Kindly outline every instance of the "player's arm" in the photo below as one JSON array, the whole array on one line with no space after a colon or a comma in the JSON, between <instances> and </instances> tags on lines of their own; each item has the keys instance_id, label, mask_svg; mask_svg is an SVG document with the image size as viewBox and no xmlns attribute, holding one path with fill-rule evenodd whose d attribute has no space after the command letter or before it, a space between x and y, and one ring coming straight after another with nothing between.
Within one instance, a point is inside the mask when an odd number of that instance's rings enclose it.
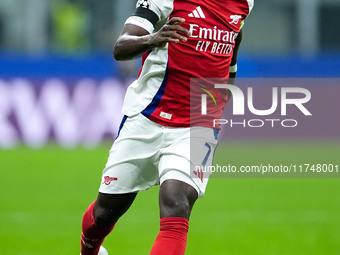
<instances>
[{"instance_id":1,"label":"player's arm","mask_svg":"<svg viewBox=\"0 0 340 255\"><path fill-rule=\"evenodd\" d=\"M168 43L173 43L186 42L187 38L184 36L189 36L190 32L186 29L181 26L185 19L178 17L173 17L160 29L156 32L150 33L145 29L139 26L132 24L125 24L121 33L114 47L113 53L115 60L129 60L141 57L145 53L150 50L156 47L164 47Z\"/></svg>"},{"instance_id":2,"label":"player's arm","mask_svg":"<svg viewBox=\"0 0 340 255\"><path fill-rule=\"evenodd\" d=\"M235 42L235 47L234 47L232 60L230 65L229 74L229 79L228 83L231 84L235 84L235 80L237 72L237 60L238 52L242 39L242 30L241 30L238 35Z\"/></svg>"}]
</instances>

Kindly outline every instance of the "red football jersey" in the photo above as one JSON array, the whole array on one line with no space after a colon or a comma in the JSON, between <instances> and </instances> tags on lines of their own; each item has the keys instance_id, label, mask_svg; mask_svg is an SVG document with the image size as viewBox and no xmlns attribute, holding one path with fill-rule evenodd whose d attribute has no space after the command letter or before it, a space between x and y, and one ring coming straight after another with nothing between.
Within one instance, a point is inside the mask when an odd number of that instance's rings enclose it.
<instances>
[{"instance_id":1,"label":"red football jersey","mask_svg":"<svg viewBox=\"0 0 340 255\"><path fill-rule=\"evenodd\" d=\"M158 30L172 17L183 17L186 21L181 25L192 33L187 42L169 43L163 48L156 48L146 54L143 58L143 65L138 79L128 88L123 108L123 113L130 116L140 112L153 121L162 125L176 127L200 126L213 127L213 119L220 119L225 105L228 99L226 89L214 89L214 83L226 83L229 76L229 69L236 40L244 21L249 14L253 6L253 0L212 0L208 1L198 0L140 0L137 4L137 12L128 19L127 23L134 24L142 27L151 33ZM201 94L207 94L207 114L201 115Z\"/></svg>"}]
</instances>

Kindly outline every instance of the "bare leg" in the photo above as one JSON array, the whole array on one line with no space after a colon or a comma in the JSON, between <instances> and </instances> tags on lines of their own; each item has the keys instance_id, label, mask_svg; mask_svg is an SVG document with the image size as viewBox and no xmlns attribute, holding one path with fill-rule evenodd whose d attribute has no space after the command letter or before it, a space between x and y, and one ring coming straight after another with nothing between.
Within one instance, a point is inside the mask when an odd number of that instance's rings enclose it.
<instances>
[{"instance_id":1,"label":"bare leg","mask_svg":"<svg viewBox=\"0 0 340 255\"><path fill-rule=\"evenodd\" d=\"M167 180L162 183L160 189L159 196L160 216L161 218L170 217L180 217L184 218L189 219L191 211L195 202L198 197L197 191L192 187L186 183L176 180Z\"/></svg>"},{"instance_id":2,"label":"bare leg","mask_svg":"<svg viewBox=\"0 0 340 255\"><path fill-rule=\"evenodd\" d=\"M114 224L129 208L133 202L137 194L138 193L116 194L107 194L99 193L97 199L96 203L94 207L94 218L97 225L101 226Z\"/></svg>"},{"instance_id":3,"label":"bare leg","mask_svg":"<svg viewBox=\"0 0 340 255\"><path fill-rule=\"evenodd\" d=\"M81 248L81 255L97 255L100 247L104 240L107 235L111 232L114 227L115 222L126 212L133 202L137 194L138 193L120 194L107 194L99 193L96 201L92 203L86 211L83 217L82 225Z\"/></svg>"},{"instance_id":4,"label":"bare leg","mask_svg":"<svg viewBox=\"0 0 340 255\"><path fill-rule=\"evenodd\" d=\"M189 185L183 182L175 180L166 180L160 187L159 201L160 209L160 231L151 250L151 255L183 255L185 252L187 240L187 236L189 225L188 221L194 204L198 196L197 191Z\"/></svg>"}]
</instances>

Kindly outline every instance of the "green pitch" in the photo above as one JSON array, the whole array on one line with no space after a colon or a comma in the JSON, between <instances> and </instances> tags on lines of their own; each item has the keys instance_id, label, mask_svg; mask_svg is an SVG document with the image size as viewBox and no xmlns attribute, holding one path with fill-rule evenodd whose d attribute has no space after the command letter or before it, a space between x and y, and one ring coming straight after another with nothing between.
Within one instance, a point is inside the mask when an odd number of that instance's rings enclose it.
<instances>
[{"instance_id":1,"label":"green pitch","mask_svg":"<svg viewBox=\"0 0 340 255\"><path fill-rule=\"evenodd\" d=\"M206 195L196 203L190 222L187 251L187 255L226 255L281 255L340 254L340 179L312 178L211 178ZM83 212L96 197L102 169L106 161L110 145L103 145L94 150L81 149L65 150L52 145L43 149L31 150L24 147L0 151L0 233L1 255L28 255L79 254L80 225ZM264 164L312 164L325 163L340 164L340 147L338 143L311 142L263 143L232 142L220 144L216 156L215 163L239 165ZM147 255L158 232L158 211L157 196L158 186L147 191L140 193L130 210L118 222L114 231L106 240L104 244L110 254L127 255Z\"/></svg>"}]
</instances>

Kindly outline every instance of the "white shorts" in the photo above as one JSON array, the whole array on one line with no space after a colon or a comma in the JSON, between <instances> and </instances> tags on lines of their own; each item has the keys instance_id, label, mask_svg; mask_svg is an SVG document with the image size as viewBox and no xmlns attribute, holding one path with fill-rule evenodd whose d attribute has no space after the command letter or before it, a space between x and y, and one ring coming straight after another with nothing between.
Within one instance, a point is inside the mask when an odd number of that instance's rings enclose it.
<instances>
[{"instance_id":1,"label":"white shorts","mask_svg":"<svg viewBox=\"0 0 340 255\"><path fill-rule=\"evenodd\" d=\"M214 129L202 127L182 128L165 127L150 120L141 114L132 117L128 117L122 125L118 136L112 145L107 163L103 172L101 184L99 192L109 194L119 194L135 192L148 189L153 186L161 184L166 180L172 179L181 181L187 183L197 190L199 198L204 195L210 173L198 170L197 166L208 166L212 165L214 152L217 145L217 133Z\"/></svg>"}]
</instances>

